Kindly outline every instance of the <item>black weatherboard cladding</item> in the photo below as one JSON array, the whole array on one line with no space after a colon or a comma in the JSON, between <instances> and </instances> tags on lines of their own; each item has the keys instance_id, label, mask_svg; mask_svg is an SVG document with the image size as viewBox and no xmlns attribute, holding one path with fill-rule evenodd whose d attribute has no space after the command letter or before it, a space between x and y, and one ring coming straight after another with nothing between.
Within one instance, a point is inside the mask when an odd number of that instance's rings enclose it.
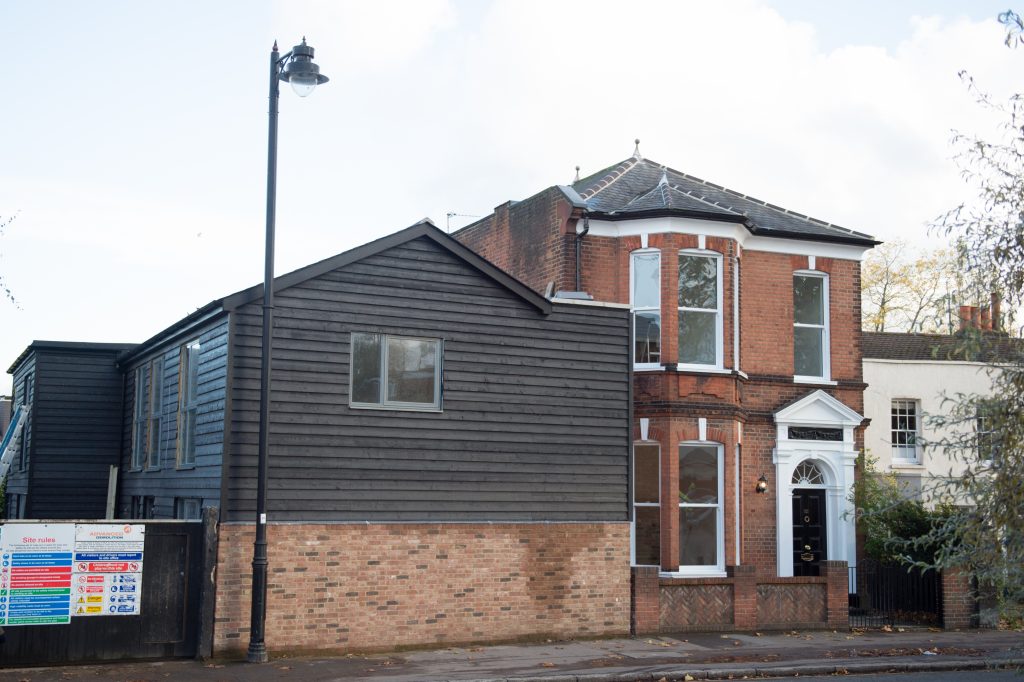
<instances>
[{"instance_id":1,"label":"black weatherboard cladding","mask_svg":"<svg viewBox=\"0 0 1024 682\"><path fill-rule=\"evenodd\" d=\"M25 517L55 519L82 518L103 518L105 514L109 466L118 464L120 449L120 419L122 380L115 363L116 354L130 347L108 344L33 342L30 353L14 372L16 382L29 371L34 371L35 379L31 419L31 454L28 473L31 482ZM12 476L11 492L22 493L21 474Z\"/></svg>"},{"instance_id":2,"label":"black weatherboard cladding","mask_svg":"<svg viewBox=\"0 0 1024 682\"><path fill-rule=\"evenodd\" d=\"M174 498L199 498L203 506L219 506L220 499L227 367L228 323L223 317L171 343L136 357L125 368L122 474L119 496L119 511L124 516L130 516L132 496L154 496L154 518L174 518ZM131 469L132 433L136 368L150 363L153 358L161 358L163 371L160 449L160 464L158 468ZM196 454L195 466L177 467L180 345L196 340L200 342L197 401Z\"/></svg>"},{"instance_id":3,"label":"black weatherboard cladding","mask_svg":"<svg viewBox=\"0 0 1024 682\"><path fill-rule=\"evenodd\" d=\"M628 310L613 307L555 304L550 315L445 246L447 238L417 237L278 290L276 295L268 505L270 521L626 521L628 442ZM353 330L435 338L443 340L443 409L440 413L349 408L349 344ZM224 507L228 521L251 522L254 514L259 390L261 309L259 301L250 301L233 310L230 451Z\"/></svg>"}]
</instances>

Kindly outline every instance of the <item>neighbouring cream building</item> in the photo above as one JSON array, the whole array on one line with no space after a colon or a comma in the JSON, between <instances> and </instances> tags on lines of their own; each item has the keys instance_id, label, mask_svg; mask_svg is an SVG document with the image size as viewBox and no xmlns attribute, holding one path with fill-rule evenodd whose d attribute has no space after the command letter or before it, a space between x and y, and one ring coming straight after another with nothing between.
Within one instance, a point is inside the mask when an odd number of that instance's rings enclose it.
<instances>
[{"instance_id":1,"label":"neighbouring cream building","mask_svg":"<svg viewBox=\"0 0 1024 682\"><path fill-rule=\"evenodd\" d=\"M963 456L934 444L952 435L954 428L973 433L985 432L984 420L976 419L940 429L933 424L930 417L949 414L957 394L987 395L992 392L991 366L980 359L965 359L960 335L890 333L864 332L863 337L863 375L867 388L864 395L864 415L871 420L865 434L865 447L868 455L876 458L879 471L895 473L899 481L912 491L929 490L937 479L959 476L963 470Z\"/></svg>"}]
</instances>

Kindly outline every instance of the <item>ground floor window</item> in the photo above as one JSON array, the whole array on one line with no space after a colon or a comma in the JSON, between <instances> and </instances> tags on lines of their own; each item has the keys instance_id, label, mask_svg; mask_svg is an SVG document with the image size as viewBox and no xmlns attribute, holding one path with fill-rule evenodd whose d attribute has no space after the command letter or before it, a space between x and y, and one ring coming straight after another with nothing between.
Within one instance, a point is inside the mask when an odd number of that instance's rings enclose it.
<instances>
[{"instance_id":1,"label":"ground floor window","mask_svg":"<svg viewBox=\"0 0 1024 682\"><path fill-rule=\"evenodd\" d=\"M185 498L179 497L175 499L175 518L185 520L195 520L201 518L201 510L202 500L199 498Z\"/></svg>"},{"instance_id":2,"label":"ground floor window","mask_svg":"<svg viewBox=\"0 0 1024 682\"><path fill-rule=\"evenodd\" d=\"M155 496L140 496L136 495L131 497L131 515L133 519L153 519L155 512Z\"/></svg>"},{"instance_id":3,"label":"ground floor window","mask_svg":"<svg viewBox=\"0 0 1024 682\"><path fill-rule=\"evenodd\" d=\"M660 565L660 531L661 527L660 484L660 445L655 444L637 444L634 448L634 518L633 533L634 565Z\"/></svg>"},{"instance_id":4,"label":"ground floor window","mask_svg":"<svg viewBox=\"0 0 1024 682\"><path fill-rule=\"evenodd\" d=\"M723 459L722 445L705 443L684 443L679 446L679 531L680 547L679 564L680 572L724 571Z\"/></svg>"}]
</instances>

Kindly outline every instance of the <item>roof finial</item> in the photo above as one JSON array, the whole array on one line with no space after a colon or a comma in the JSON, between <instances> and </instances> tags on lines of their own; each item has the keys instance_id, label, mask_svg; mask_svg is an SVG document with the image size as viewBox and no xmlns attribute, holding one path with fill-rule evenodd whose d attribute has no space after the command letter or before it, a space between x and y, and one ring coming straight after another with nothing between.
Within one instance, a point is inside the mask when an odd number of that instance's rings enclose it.
<instances>
[{"instance_id":1,"label":"roof finial","mask_svg":"<svg viewBox=\"0 0 1024 682\"><path fill-rule=\"evenodd\" d=\"M634 140L635 146L633 157L637 159L642 159L639 148L640 141L639 137Z\"/></svg>"},{"instance_id":2,"label":"roof finial","mask_svg":"<svg viewBox=\"0 0 1024 682\"><path fill-rule=\"evenodd\" d=\"M575 176L573 182L574 184L580 181L580 166L576 164L575 169Z\"/></svg>"},{"instance_id":3,"label":"roof finial","mask_svg":"<svg viewBox=\"0 0 1024 682\"><path fill-rule=\"evenodd\" d=\"M663 174L659 181L659 185L668 185L669 181L667 175L667 170L663 170Z\"/></svg>"}]
</instances>

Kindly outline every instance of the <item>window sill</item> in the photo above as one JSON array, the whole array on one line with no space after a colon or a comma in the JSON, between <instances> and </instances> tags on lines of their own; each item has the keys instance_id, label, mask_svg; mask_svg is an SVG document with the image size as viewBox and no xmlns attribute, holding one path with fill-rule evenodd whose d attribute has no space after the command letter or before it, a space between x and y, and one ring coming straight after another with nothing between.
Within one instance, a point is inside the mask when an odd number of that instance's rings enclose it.
<instances>
[{"instance_id":1,"label":"window sill","mask_svg":"<svg viewBox=\"0 0 1024 682\"><path fill-rule=\"evenodd\" d=\"M809 385L814 385L837 386L839 382L819 377L798 376L794 376L794 384Z\"/></svg>"},{"instance_id":2,"label":"window sill","mask_svg":"<svg viewBox=\"0 0 1024 682\"><path fill-rule=\"evenodd\" d=\"M194 470L197 466L194 464L183 464L181 465L176 465L175 468L176 471Z\"/></svg>"},{"instance_id":3,"label":"window sill","mask_svg":"<svg viewBox=\"0 0 1024 682\"><path fill-rule=\"evenodd\" d=\"M354 404L350 403L348 407L352 409L365 410L390 411L409 412L443 413L443 409L435 406L427 406L421 407L405 405L387 405L365 404Z\"/></svg>"},{"instance_id":4,"label":"window sill","mask_svg":"<svg viewBox=\"0 0 1024 682\"><path fill-rule=\"evenodd\" d=\"M673 572L659 571L659 578L666 578L675 579L682 578L723 578L728 577L726 571L722 570L721 571L717 570L694 572Z\"/></svg>"},{"instance_id":5,"label":"window sill","mask_svg":"<svg viewBox=\"0 0 1024 682\"><path fill-rule=\"evenodd\" d=\"M693 374L731 375L734 373L733 370L729 369L700 365L689 365L679 364L676 368L678 372Z\"/></svg>"},{"instance_id":6,"label":"window sill","mask_svg":"<svg viewBox=\"0 0 1024 682\"><path fill-rule=\"evenodd\" d=\"M648 364L635 364L633 368L633 372L658 372L665 371L666 368L660 364Z\"/></svg>"},{"instance_id":7,"label":"window sill","mask_svg":"<svg viewBox=\"0 0 1024 682\"><path fill-rule=\"evenodd\" d=\"M890 469L911 470L923 470L926 468L921 462L907 460L899 461L894 460L890 464Z\"/></svg>"}]
</instances>

